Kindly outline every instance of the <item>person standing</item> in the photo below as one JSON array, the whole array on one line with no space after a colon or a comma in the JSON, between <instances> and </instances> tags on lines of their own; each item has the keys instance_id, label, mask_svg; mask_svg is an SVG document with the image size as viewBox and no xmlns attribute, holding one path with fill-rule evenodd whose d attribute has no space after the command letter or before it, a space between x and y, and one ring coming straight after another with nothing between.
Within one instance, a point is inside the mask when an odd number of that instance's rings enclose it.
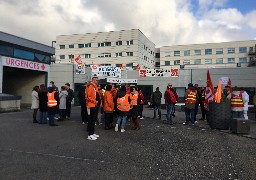
<instances>
[{"instance_id":1,"label":"person standing","mask_svg":"<svg viewBox=\"0 0 256 180\"><path fill-rule=\"evenodd\" d=\"M170 83L168 83L166 90L164 94L164 97L167 110L167 114L166 116L167 120L167 124L173 125L172 119L172 115L174 110L175 102L176 104L177 100L174 93L173 94L172 88L172 84Z\"/></svg>"},{"instance_id":2,"label":"person standing","mask_svg":"<svg viewBox=\"0 0 256 180\"><path fill-rule=\"evenodd\" d=\"M86 103L85 94L86 86L85 84L81 86L78 93L78 97L79 103L81 107L81 112L82 124L86 124L84 123L88 122L88 116L86 107Z\"/></svg>"},{"instance_id":3,"label":"person standing","mask_svg":"<svg viewBox=\"0 0 256 180\"><path fill-rule=\"evenodd\" d=\"M202 116L199 120L205 120L206 118L206 113L204 108L205 96L205 87L203 86L201 86L200 91L200 96L198 96L198 102L200 106L201 110Z\"/></svg>"},{"instance_id":4,"label":"person standing","mask_svg":"<svg viewBox=\"0 0 256 180\"><path fill-rule=\"evenodd\" d=\"M142 114L143 112L143 107L145 99L141 89L140 87L138 90L140 98L139 109L139 111L140 119L144 119Z\"/></svg>"},{"instance_id":5,"label":"person standing","mask_svg":"<svg viewBox=\"0 0 256 180\"><path fill-rule=\"evenodd\" d=\"M68 95L66 101L66 116L68 120L70 119L71 111L71 103L73 99L74 95L74 93L72 89L70 88L70 84L68 83L66 83L65 86L68 93Z\"/></svg>"},{"instance_id":6,"label":"person standing","mask_svg":"<svg viewBox=\"0 0 256 180\"><path fill-rule=\"evenodd\" d=\"M48 100L46 88L44 84L41 84L40 87L38 94L39 98L39 112L40 110L39 114L40 114L39 120L39 124L46 124L47 122L47 104Z\"/></svg>"},{"instance_id":7,"label":"person standing","mask_svg":"<svg viewBox=\"0 0 256 180\"><path fill-rule=\"evenodd\" d=\"M67 90L66 92L66 88L65 86L61 86L61 90L59 94L60 101L59 106L59 111L60 119L58 120L63 121L64 121L64 120L66 116L66 102L68 94Z\"/></svg>"},{"instance_id":8,"label":"person standing","mask_svg":"<svg viewBox=\"0 0 256 180\"><path fill-rule=\"evenodd\" d=\"M137 87L131 87L130 90L131 90L130 95L132 109L131 110L131 117L133 121L134 125L133 130L139 130L140 128L138 120L139 113L140 109L139 108L141 99L140 98L139 94L137 90Z\"/></svg>"},{"instance_id":9,"label":"person standing","mask_svg":"<svg viewBox=\"0 0 256 180\"><path fill-rule=\"evenodd\" d=\"M94 133L95 123L97 120L98 111L100 106L101 102L100 96L98 90L98 77L93 77L91 83L88 84L86 90L85 89L86 104L88 115L88 124L87 129L89 134L88 135L88 140L96 140L100 136Z\"/></svg>"},{"instance_id":10,"label":"person standing","mask_svg":"<svg viewBox=\"0 0 256 180\"><path fill-rule=\"evenodd\" d=\"M119 127L121 127L121 132L125 132L125 130L124 128L127 120L127 116L131 108L131 104L130 93L129 95L126 91L126 87L125 86L121 86L121 87L117 94L117 123L115 127L115 131L117 132Z\"/></svg>"},{"instance_id":11,"label":"person standing","mask_svg":"<svg viewBox=\"0 0 256 180\"><path fill-rule=\"evenodd\" d=\"M31 109L33 109L33 123L38 123L37 119L35 118L37 118L37 114L39 107L39 98L38 96L39 86L34 86L32 92L31 96L32 98L32 102Z\"/></svg>"},{"instance_id":12,"label":"person standing","mask_svg":"<svg viewBox=\"0 0 256 180\"><path fill-rule=\"evenodd\" d=\"M113 95L111 91L112 89L112 84L111 86L110 84L106 86L106 90L104 94L104 101L103 105L104 105L103 107L105 119L105 130L108 130L112 128L113 117L114 107L114 100Z\"/></svg>"},{"instance_id":13,"label":"person standing","mask_svg":"<svg viewBox=\"0 0 256 180\"><path fill-rule=\"evenodd\" d=\"M189 122L190 120L193 126L195 122L194 111L195 113L195 105L197 101L198 95L197 97L197 92L193 86L193 84L191 83L188 84L188 89L186 91L184 96L185 100L185 111L186 119L184 123L182 124L186 125L190 123Z\"/></svg>"},{"instance_id":14,"label":"person standing","mask_svg":"<svg viewBox=\"0 0 256 180\"><path fill-rule=\"evenodd\" d=\"M255 121L256 119L256 93L253 97L254 108L255 112Z\"/></svg>"},{"instance_id":15,"label":"person standing","mask_svg":"<svg viewBox=\"0 0 256 180\"><path fill-rule=\"evenodd\" d=\"M161 102L162 94L159 90L159 87L157 87L155 92L153 93L151 98L154 108L154 115L153 119L156 119L156 113L158 110L158 117L160 121L161 119Z\"/></svg>"},{"instance_id":16,"label":"person standing","mask_svg":"<svg viewBox=\"0 0 256 180\"><path fill-rule=\"evenodd\" d=\"M50 88L49 86L47 95L48 97L48 112L49 122L49 126L59 126L54 122L55 118L54 118L56 113L58 113L59 99L59 94L56 90L55 86L51 87Z\"/></svg>"},{"instance_id":17,"label":"person standing","mask_svg":"<svg viewBox=\"0 0 256 180\"><path fill-rule=\"evenodd\" d=\"M248 110L249 96L245 90L244 88L240 88L240 90L242 94L244 105L243 112L244 118L248 120Z\"/></svg>"},{"instance_id":18,"label":"person standing","mask_svg":"<svg viewBox=\"0 0 256 180\"><path fill-rule=\"evenodd\" d=\"M241 91L240 92L237 86L235 86L232 92L233 93L231 93L226 97L229 99L230 99L232 115L232 118L243 118L243 112L244 106L243 97Z\"/></svg>"}]
</instances>

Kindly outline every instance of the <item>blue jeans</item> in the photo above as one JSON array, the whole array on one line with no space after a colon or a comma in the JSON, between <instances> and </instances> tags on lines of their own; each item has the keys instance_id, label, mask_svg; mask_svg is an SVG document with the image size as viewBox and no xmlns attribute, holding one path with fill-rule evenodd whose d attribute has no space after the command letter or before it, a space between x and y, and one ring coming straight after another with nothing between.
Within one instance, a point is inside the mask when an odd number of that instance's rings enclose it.
<instances>
[{"instance_id":1,"label":"blue jeans","mask_svg":"<svg viewBox=\"0 0 256 180\"><path fill-rule=\"evenodd\" d=\"M41 112L40 110L39 115L39 122L40 124L44 124L48 122L46 122L47 116L47 112Z\"/></svg>"},{"instance_id":2,"label":"blue jeans","mask_svg":"<svg viewBox=\"0 0 256 180\"><path fill-rule=\"evenodd\" d=\"M117 119L117 123L120 127L121 125L121 129L124 129L127 119L127 116L125 115L126 116L122 115L118 115Z\"/></svg>"},{"instance_id":3,"label":"blue jeans","mask_svg":"<svg viewBox=\"0 0 256 180\"><path fill-rule=\"evenodd\" d=\"M154 109L154 118L156 118L156 113L158 110L158 116L160 120L161 118L161 104L155 104Z\"/></svg>"},{"instance_id":4,"label":"blue jeans","mask_svg":"<svg viewBox=\"0 0 256 180\"><path fill-rule=\"evenodd\" d=\"M167 107L167 116L166 114L167 119L167 123L172 123L172 116L174 109L174 104L168 104Z\"/></svg>"},{"instance_id":5,"label":"blue jeans","mask_svg":"<svg viewBox=\"0 0 256 180\"><path fill-rule=\"evenodd\" d=\"M232 111L232 118L244 118L243 113L243 111Z\"/></svg>"},{"instance_id":6,"label":"blue jeans","mask_svg":"<svg viewBox=\"0 0 256 180\"><path fill-rule=\"evenodd\" d=\"M189 123L190 120L192 124L194 124L195 118L195 109L193 109L185 108L186 122L187 123Z\"/></svg>"}]
</instances>

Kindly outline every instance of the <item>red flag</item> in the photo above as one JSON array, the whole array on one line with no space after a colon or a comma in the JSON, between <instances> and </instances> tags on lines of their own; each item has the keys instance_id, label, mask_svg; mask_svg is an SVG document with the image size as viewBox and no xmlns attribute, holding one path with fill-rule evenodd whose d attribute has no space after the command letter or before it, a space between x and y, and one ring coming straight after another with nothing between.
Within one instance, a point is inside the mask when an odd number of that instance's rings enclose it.
<instances>
[{"instance_id":1,"label":"red flag","mask_svg":"<svg viewBox=\"0 0 256 180\"><path fill-rule=\"evenodd\" d=\"M79 65L82 64L81 56L79 54L75 59L75 60Z\"/></svg>"},{"instance_id":2,"label":"red flag","mask_svg":"<svg viewBox=\"0 0 256 180\"><path fill-rule=\"evenodd\" d=\"M210 75L209 69L207 72L207 79L206 86L205 99L204 106L205 110L209 110L209 103L214 101L214 89Z\"/></svg>"},{"instance_id":3,"label":"red flag","mask_svg":"<svg viewBox=\"0 0 256 180\"><path fill-rule=\"evenodd\" d=\"M232 93L232 89L230 77L227 84L227 85L229 88L229 93L228 91L229 94Z\"/></svg>"},{"instance_id":4,"label":"red flag","mask_svg":"<svg viewBox=\"0 0 256 180\"><path fill-rule=\"evenodd\" d=\"M219 81L216 93L215 94L215 102L220 103L220 102L222 95L222 81L219 80Z\"/></svg>"},{"instance_id":5,"label":"red flag","mask_svg":"<svg viewBox=\"0 0 256 180\"><path fill-rule=\"evenodd\" d=\"M72 54L68 55L70 56L70 62L73 63L73 58L72 60L73 55Z\"/></svg>"},{"instance_id":6,"label":"red flag","mask_svg":"<svg viewBox=\"0 0 256 180\"><path fill-rule=\"evenodd\" d=\"M136 69L136 70L140 70L140 64L137 64Z\"/></svg>"}]
</instances>

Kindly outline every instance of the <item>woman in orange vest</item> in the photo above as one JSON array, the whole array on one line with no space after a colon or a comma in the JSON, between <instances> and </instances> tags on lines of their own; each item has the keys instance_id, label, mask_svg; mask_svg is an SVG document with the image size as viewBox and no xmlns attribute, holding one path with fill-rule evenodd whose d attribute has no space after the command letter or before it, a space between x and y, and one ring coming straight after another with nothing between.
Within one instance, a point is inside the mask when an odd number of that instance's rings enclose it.
<instances>
[{"instance_id":1,"label":"woman in orange vest","mask_svg":"<svg viewBox=\"0 0 256 180\"><path fill-rule=\"evenodd\" d=\"M58 125L54 123L54 118L56 113L58 113L59 99L59 94L56 90L56 88L54 85L53 87L49 87L48 90L47 97L48 95L48 104L47 102L48 107L48 111L49 125L52 126L58 126Z\"/></svg>"},{"instance_id":2,"label":"woman in orange vest","mask_svg":"<svg viewBox=\"0 0 256 180\"><path fill-rule=\"evenodd\" d=\"M134 125L133 130L138 130L140 129L138 120L139 112L139 108L141 100L141 99L137 90L137 87L131 87L131 91L130 95L132 108L131 111L131 117L133 121Z\"/></svg>"},{"instance_id":3,"label":"woman in orange vest","mask_svg":"<svg viewBox=\"0 0 256 180\"><path fill-rule=\"evenodd\" d=\"M103 107L105 119L105 130L108 130L112 128L113 117L114 107L114 100L113 95L111 91L112 89L112 84L111 86L110 84L106 86L106 91L104 95L104 104L103 102L104 107Z\"/></svg>"},{"instance_id":4,"label":"woman in orange vest","mask_svg":"<svg viewBox=\"0 0 256 180\"><path fill-rule=\"evenodd\" d=\"M230 99L232 115L232 118L243 118L243 108L244 106L243 99L241 91L240 92L238 88L236 85L233 89L232 93L231 93L226 97L229 99Z\"/></svg>"},{"instance_id":5,"label":"woman in orange vest","mask_svg":"<svg viewBox=\"0 0 256 180\"><path fill-rule=\"evenodd\" d=\"M131 106L130 101L131 103L130 95L126 93L126 89L125 86L121 86L121 87L118 93L117 94L117 123L115 127L115 131L117 132L120 125L121 129L121 132L125 132L125 130L124 128L127 120L127 116L130 110Z\"/></svg>"}]
</instances>

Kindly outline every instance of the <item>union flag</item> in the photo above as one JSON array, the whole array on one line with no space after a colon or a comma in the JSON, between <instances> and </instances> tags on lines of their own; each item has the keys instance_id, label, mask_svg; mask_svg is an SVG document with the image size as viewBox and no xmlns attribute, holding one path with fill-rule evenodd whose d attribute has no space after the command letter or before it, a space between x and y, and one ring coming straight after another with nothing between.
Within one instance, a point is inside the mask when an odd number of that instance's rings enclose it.
<instances>
[{"instance_id":1,"label":"union flag","mask_svg":"<svg viewBox=\"0 0 256 180\"><path fill-rule=\"evenodd\" d=\"M213 86L209 70L207 72L207 79L206 86L205 99L204 106L205 110L207 110L208 112L209 108L209 103L214 101L214 86Z\"/></svg>"},{"instance_id":2,"label":"union flag","mask_svg":"<svg viewBox=\"0 0 256 180\"><path fill-rule=\"evenodd\" d=\"M79 65L82 64L81 56L79 54L75 59L75 60Z\"/></svg>"}]
</instances>

